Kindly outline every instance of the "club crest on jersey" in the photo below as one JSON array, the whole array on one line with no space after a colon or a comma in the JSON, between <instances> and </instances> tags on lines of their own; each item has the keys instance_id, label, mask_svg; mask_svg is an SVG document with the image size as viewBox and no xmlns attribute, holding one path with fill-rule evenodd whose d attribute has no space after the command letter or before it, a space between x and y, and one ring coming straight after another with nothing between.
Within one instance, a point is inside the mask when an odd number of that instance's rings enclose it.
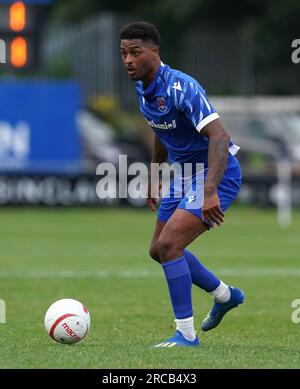
<instances>
[{"instance_id":1,"label":"club crest on jersey","mask_svg":"<svg viewBox=\"0 0 300 389\"><path fill-rule=\"evenodd\" d=\"M160 96L158 97L157 98L157 102L159 111L162 112L166 112L167 108L166 103L164 97Z\"/></svg>"}]
</instances>

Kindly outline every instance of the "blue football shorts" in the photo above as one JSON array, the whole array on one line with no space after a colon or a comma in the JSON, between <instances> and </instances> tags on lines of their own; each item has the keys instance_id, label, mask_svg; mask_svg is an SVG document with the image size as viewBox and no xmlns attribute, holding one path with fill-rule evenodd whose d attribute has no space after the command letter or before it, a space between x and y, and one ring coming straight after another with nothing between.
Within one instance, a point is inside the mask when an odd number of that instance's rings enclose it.
<instances>
[{"instance_id":1,"label":"blue football shorts","mask_svg":"<svg viewBox=\"0 0 300 389\"><path fill-rule=\"evenodd\" d=\"M158 212L158 219L163 222L167 222L176 209L185 209L201 219L202 217L202 210L204 195L204 185L207 172L207 168L198 173L195 174L189 178L173 178L167 191L161 200ZM227 165L226 169L217 191L222 211L225 212L227 209L236 198L240 190L242 179L241 169L238 161L234 156L230 156ZM207 221L208 228L210 226Z\"/></svg>"}]
</instances>

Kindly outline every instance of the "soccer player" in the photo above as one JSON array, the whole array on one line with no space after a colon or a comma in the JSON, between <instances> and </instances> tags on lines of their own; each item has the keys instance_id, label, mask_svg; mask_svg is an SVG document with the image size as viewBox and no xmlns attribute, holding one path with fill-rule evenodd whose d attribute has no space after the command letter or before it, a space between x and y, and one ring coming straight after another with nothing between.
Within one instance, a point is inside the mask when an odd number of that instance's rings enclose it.
<instances>
[{"instance_id":1,"label":"soccer player","mask_svg":"<svg viewBox=\"0 0 300 389\"><path fill-rule=\"evenodd\" d=\"M237 196L241 185L241 170L235 155L239 148L231 142L230 138L220 122L219 116L209 101L204 90L195 79L182 72L171 68L162 62L159 55L160 35L156 27L148 22L134 22L123 27L120 32L120 48L123 63L131 80L136 81L140 110L155 133L152 163L161 163L167 160L172 164L176 163L182 166L186 163L192 164L192 188L195 187L197 174L196 163L203 163L204 186L196 187L196 192L185 191L181 197L175 196L174 180L170 186L170 194L162 199L158 211L157 222L150 249L150 256L161 264L167 283L175 317L176 327L176 335L154 346L159 348L179 346L199 346L199 341L194 325L191 290L192 283L207 292L214 298L213 307L201 324L201 329L205 332L216 327L227 312L244 302L243 290L227 285L206 268L186 247L198 237L212 227L221 226L224 220L224 213ZM151 173L149 178L148 205L155 212L157 201L151 192ZM193 203L200 205L192 207Z\"/></svg>"}]
</instances>

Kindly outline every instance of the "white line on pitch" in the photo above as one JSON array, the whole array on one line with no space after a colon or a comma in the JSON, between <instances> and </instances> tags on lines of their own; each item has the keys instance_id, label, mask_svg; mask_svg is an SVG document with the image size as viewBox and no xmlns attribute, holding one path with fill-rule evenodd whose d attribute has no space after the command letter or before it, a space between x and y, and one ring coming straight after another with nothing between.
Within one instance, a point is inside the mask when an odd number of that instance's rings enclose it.
<instances>
[{"instance_id":1,"label":"white line on pitch","mask_svg":"<svg viewBox=\"0 0 300 389\"><path fill-rule=\"evenodd\" d=\"M107 278L111 277L128 278L156 278L163 277L163 273L159 271L154 271L145 269L143 270L117 270L113 271L99 270L90 271L92 270L59 270L55 271L47 270L25 271L0 271L0 278L76 278ZM290 276L300 277L300 268L255 268L233 269L226 268L224 269L214 269L214 274L221 276L244 277L269 277L273 276L284 277L292 277Z\"/></svg>"}]
</instances>

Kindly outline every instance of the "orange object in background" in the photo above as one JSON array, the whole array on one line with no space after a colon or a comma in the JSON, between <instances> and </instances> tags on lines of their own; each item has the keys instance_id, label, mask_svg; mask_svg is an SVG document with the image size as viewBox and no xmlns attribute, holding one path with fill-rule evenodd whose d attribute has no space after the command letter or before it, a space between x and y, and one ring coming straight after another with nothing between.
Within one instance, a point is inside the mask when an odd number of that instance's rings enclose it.
<instances>
[{"instance_id":1,"label":"orange object in background","mask_svg":"<svg viewBox=\"0 0 300 389\"><path fill-rule=\"evenodd\" d=\"M26 23L26 8L23 2L22 1L18 1L14 3L13 3L10 8L10 13L9 18L10 28L14 31L18 32L22 31L25 27Z\"/></svg>"},{"instance_id":2,"label":"orange object in background","mask_svg":"<svg viewBox=\"0 0 300 389\"><path fill-rule=\"evenodd\" d=\"M10 59L11 63L13 66L18 68L23 67L27 64L27 44L26 40L22 37L17 37L12 40L10 50Z\"/></svg>"}]
</instances>

